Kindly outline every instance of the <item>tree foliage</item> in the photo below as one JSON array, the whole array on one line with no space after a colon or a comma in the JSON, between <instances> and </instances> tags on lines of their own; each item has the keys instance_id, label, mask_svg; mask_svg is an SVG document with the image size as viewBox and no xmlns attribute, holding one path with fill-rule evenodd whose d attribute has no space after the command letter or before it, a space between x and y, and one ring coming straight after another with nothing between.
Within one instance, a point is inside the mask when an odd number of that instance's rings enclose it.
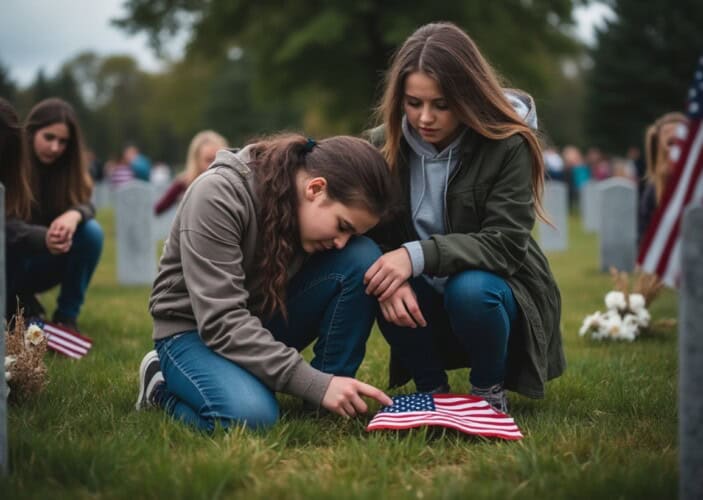
<instances>
[{"instance_id":1,"label":"tree foliage","mask_svg":"<svg viewBox=\"0 0 703 500\"><path fill-rule=\"evenodd\" d=\"M234 46L242 47L253 62L253 85L264 97L304 103L308 113L322 115L333 122L345 121L348 131L356 131L367 124L390 57L394 49L419 25L436 20L451 20L466 29L501 73L510 76L513 83L537 94L549 91L549 71L563 55L572 53L577 44L563 31L572 24L573 0L508 0L501 2L485 2L481 0L427 2L423 0L362 0L355 2L336 0L297 2L222 0L199 2L188 0L128 0L125 4L127 15L115 23L131 32L146 31L156 48L180 29L192 29L189 52L213 55L225 54ZM325 109L319 109L318 96Z\"/></svg>"},{"instance_id":2,"label":"tree foliage","mask_svg":"<svg viewBox=\"0 0 703 500\"><path fill-rule=\"evenodd\" d=\"M684 110L687 88L692 79L696 61L703 51L703 3L698 0L681 0L674 2L663 0L649 0L646 4L635 0L612 0L611 6L616 16L597 36L597 47L593 53L594 67L589 80L587 104L587 131L593 142L610 151L622 153L629 145L641 145L645 127L664 112Z\"/></svg>"}]
</instances>

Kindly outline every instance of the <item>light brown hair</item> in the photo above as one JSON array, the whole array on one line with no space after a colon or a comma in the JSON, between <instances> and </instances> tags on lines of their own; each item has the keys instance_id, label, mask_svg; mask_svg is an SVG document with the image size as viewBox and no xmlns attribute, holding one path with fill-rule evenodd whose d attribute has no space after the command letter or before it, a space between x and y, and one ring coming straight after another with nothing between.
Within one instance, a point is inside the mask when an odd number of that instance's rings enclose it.
<instances>
[{"instance_id":1,"label":"light brown hair","mask_svg":"<svg viewBox=\"0 0 703 500\"><path fill-rule=\"evenodd\" d=\"M645 147L646 177L654 186L657 206L660 202L668 179L668 169L662 167L671 160L665 156L664 150L660 148L660 135L663 125L675 123L686 124L688 121L685 115L679 112L671 112L665 114L660 117L651 125L647 129L645 133Z\"/></svg>"},{"instance_id":2,"label":"light brown hair","mask_svg":"<svg viewBox=\"0 0 703 500\"><path fill-rule=\"evenodd\" d=\"M93 185L90 177L85 159L83 138L74 109L70 104L60 98L48 98L36 104L30 112L25 123L25 132L32 165L30 180L33 192L38 193L40 184L39 177L47 176L51 179L46 183L51 186L51 190L40 194L45 198L52 215L61 213L74 206L86 203L90 200ZM38 158L33 148L35 134L41 129L57 123L63 123L69 128L69 139L66 149L50 168L46 168Z\"/></svg>"},{"instance_id":3,"label":"light brown hair","mask_svg":"<svg viewBox=\"0 0 703 500\"><path fill-rule=\"evenodd\" d=\"M201 172L198 171L198 166L197 161L200 150L206 145L211 143L216 145L220 148L226 148L228 145L226 139L219 134L211 130L205 130L196 134L191 141L188 149L185 167L182 178L186 185L190 185Z\"/></svg>"},{"instance_id":4,"label":"light brown hair","mask_svg":"<svg viewBox=\"0 0 703 500\"><path fill-rule=\"evenodd\" d=\"M415 31L404 43L393 57L390 68L386 75L384 93L376 113L385 126L385 142L382 151L392 170L397 168L402 132L401 128L406 79L411 73L420 72L436 81L450 109L462 123L484 137L496 140L505 139L517 134L523 136L529 148L532 159L532 193L537 214L542 220L547 220L541 205L544 182L544 165L539 141L534 132L518 115L505 96L498 76L482 55L473 41L465 32L452 23L441 22L424 25Z\"/></svg>"}]
</instances>

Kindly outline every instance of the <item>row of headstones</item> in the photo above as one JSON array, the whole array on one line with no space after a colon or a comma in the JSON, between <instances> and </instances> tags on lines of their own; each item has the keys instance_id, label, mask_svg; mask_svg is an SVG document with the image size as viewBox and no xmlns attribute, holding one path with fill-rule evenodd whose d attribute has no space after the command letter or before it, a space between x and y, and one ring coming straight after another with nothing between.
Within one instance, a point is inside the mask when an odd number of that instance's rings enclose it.
<instances>
[{"instance_id":1,"label":"row of headstones","mask_svg":"<svg viewBox=\"0 0 703 500\"><path fill-rule=\"evenodd\" d=\"M583 227L588 232L597 232L600 240L600 269L605 272L612 266L624 271L632 271L635 266L637 247L637 186L627 179L613 178L599 182L590 182L585 185L580 195L580 209ZM543 250L553 252L568 250L568 217L569 211L568 188L565 182L547 181L544 189L543 206L553 225L540 221L538 228L538 237Z\"/></svg>"},{"instance_id":2,"label":"row of headstones","mask_svg":"<svg viewBox=\"0 0 703 500\"><path fill-rule=\"evenodd\" d=\"M177 209L176 205L158 216L153 214L154 203L162 194L154 185L144 182L132 181L116 189L112 195L114 206L116 233L117 277L118 284L131 285L151 285L156 275L157 269L157 253L156 249L157 241L167 238Z\"/></svg>"}]
</instances>

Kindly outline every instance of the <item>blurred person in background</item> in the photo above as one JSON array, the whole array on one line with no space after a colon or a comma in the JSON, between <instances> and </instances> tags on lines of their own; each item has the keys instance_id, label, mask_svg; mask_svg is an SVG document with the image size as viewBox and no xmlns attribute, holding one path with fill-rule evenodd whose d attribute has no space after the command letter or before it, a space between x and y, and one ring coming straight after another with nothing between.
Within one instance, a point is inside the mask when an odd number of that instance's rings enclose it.
<instances>
[{"instance_id":1,"label":"blurred person in background","mask_svg":"<svg viewBox=\"0 0 703 500\"><path fill-rule=\"evenodd\" d=\"M660 117L646 129L645 138L646 182L639 204L638 231L638 242L642 241L653 215L661 200L677 157L678 148L677 142L680 135L679 128L687 126L688 120L684 114L677 112L669 112Z\"/></svg>"},{"instance_id":2,"label":"blurred person in background","mask_svg":"<svg viewBox=\"0 0 703 500\"><path fill-rule=\"evenodd\" d=\"M217 151L228 146L226 139L216 132L209 130L205 130L196 134L191 141L188 150L184 172L178 176L167 190L154 206L154 214L159 215L166 211L174 205L180 200L187 189L196 178L207 169L210 164L214 161Z\"/></svg>"},{"instance_id":3,"label":"blurred person in background","mask_svg":"<svg viewBox=\"0 0 703 500\"><path fill-rule=\"evenodd\" d=\"M17 295L24 306L39 317L45 312L34 295L60 285L57 305L52 320L78 332L77 320L84 302L87 289L101 254L103 243L103 230L94 218L95 209L90 200L93 186L85 159L82 134L75 112L70 104L58 98L49 98L38 103L30 112L25 122L25 136L30 163L29 179L34 200L28 225L20 236L26 243L24 251L8 253L8 296Z\"/></svg>"}]
</instances>

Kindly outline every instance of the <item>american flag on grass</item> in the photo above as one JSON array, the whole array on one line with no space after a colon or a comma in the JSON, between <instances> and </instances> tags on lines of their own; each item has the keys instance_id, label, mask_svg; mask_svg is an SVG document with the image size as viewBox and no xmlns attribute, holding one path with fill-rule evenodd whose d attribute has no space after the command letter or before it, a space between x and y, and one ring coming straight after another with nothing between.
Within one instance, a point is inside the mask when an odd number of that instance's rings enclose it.
<instances>
[{"instance_id":1,"label":"american flag on grass","mask_svg":"<svg viewBox=\"0 0 703 500\"><path fill-rule=\"evenodd\" d=\"M691 204L701 204L703 200L703 128L702 124L703 114L703 55L698 61L692 85L689 90L687 112L689 120L688 130L681 147L681 152L663 195L662 200L653 217L641 245L638 260L645 272L656 274L667 285L671 287L677 286L680 272L680 226L684 209Z\"/></svg>"},{"instance_id":2,"label":"american flag on grass","mask_svg":"<svg viewBox=\"0 0 703 500\"><path fill-rule=\"evenodd\" d=\"M440 426L454 429L467 434L478 435L486 437L496 437L508 440L518 440L524 437L512 417L494 410L482 397L452 394L438 394L416 393L416 394L393 396L393 406L383 407L372 419L367 427L367 431L388 429L393 430L399 430L425 426Z\"/></svg>"},{"instance_id":3,"label":"american flag on grass","mask_svg":"<svg viewBox=\"0 0 703 500\"><path fill-rule=\"evenodd\" d=\"M29 324L35 324L44 330L47 337L47 347L52 350L62 355L76 359L79 359L86 355L92 346L92 341L93 340L63 326L39 320L32 320Z\"/></svg>"}]
</instances>

